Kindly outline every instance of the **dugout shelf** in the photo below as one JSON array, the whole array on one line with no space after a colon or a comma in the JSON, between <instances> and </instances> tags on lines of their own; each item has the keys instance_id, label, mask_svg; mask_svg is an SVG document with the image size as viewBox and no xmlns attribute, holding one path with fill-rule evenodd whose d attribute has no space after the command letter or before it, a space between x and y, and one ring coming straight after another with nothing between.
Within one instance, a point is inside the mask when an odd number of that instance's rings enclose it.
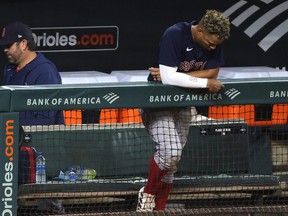
<instances>
[{"instance_id":1,"label":"dugout shelf","mask_svg":"<svg viewBox=\"0 0 288 216\"><path fill-rule=\"evenodd\" d=\"M92 181L86 182L77 181L72 183L55 180L56 181L49 181L45 184L28 184L20 185L19 188L18 199L25 203L23 200L31 200L45 198L72 199L81 198L90 198L94 197L103 199L98 199L98 202L111 202L116 201L112 198L120 197L125 200L125 197L137 197L139 189L145 184L146 179L142 178L129 178L125 179L97 179ZM184 194L194 194L194 199L199 199L204 197L200 195L198 197L197 194L210 193L233 193L238 192L250 194L251 198L259 200L264 195L272 194L277 191L285 190L287 187L286 183L280 182L278 176L266 175L241 175L237 176L217 175L218 176L177 177L174 182L174 186L169 200L190 199L192 195L186 196Z\"/></svg>"}]
</instances>

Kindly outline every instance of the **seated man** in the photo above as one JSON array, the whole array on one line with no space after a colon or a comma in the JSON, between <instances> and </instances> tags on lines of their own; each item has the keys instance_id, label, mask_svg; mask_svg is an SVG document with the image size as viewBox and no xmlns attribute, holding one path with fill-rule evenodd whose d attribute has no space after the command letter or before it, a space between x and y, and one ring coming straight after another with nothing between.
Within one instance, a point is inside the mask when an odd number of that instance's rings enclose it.
<instances>
[{"instance_id":1,"label":"seated man","mask_svg":"<svg viewBox=\"0 0 288 216\"><path fill-rule=\"evenodd\" d=\"M20 22L13 22L4 27L2 33L2 37L0 40L0 45L4 46L4 52L7 56L8 62L4 69L4 76L3 85L32 85L55 84L60 84L62 83L60 75L55 65L41 53L36 51L36 45L34 41L31 29L26 25ZM20 112L20 125L39 125L62 124L64 123L62 111L54 110L52 111L32 111Z\"/></svg>"},{"instance_id":2,"label":"seated man","mask_svg":"<svg viewBox=\"0 0 288 216\"><path fill-rule=\"evenodd\" d=\"M31 29L26 25L20 22L12 22L2 29L2 37L0 40L0 45L4 46L4 51L7 56L8 62L4 69L4 78L3 85L32 85L55 84L60 84L62 83L60 75L56 67L52 62L45 58L43 54L35 51L36 47ZM63 124L64 120L62 111L56 110L52 110L50 111L27 111L19 113L19 121L21 126L28 125L44 125ZM46 210L58 213L64 213L64 208L60 200L54 199L40 199L38 200L40 210Z\"/></svg>"}]
</instances>

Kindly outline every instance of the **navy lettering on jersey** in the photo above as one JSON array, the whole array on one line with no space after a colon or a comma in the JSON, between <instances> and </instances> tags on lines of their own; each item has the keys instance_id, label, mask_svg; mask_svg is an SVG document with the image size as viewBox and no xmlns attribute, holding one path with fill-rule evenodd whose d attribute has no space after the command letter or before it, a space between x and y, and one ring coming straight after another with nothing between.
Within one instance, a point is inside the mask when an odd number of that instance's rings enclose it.
<instances>
[{"instance_id":1,"label":"navy lettering on jersey","mask_svg":"<svg viewBox=\"0 0 288 216\"><path fill-rule=\"evenodd\" d=\"M189 72L189 71L202 70L204 69L207 62L208 61L201 61L197 62L196 60L191 60L193 61L188 62L190 61L185 61L181 62L179 68L178 66L178 71Z\"/></svg>"}]
</instances>

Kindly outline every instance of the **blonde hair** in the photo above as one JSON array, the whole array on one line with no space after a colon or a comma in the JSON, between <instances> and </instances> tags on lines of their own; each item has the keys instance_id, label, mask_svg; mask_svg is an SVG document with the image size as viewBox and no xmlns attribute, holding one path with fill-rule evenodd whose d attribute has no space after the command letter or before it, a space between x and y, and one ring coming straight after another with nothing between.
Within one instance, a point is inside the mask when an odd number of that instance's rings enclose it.
<instances>
[{"instance_id":1,"label":"blonde hair","mask_svg":"<svg viewBox=\"0 0 288 216\"><path fill-rule=\"evenodd\" d=\"M204 27L206 31L210 34L213 34L218 36L218 38L223 39L228 39L230 35L230 22L228 17L222 16L224 15L220 12L216 10L207 10L205 14L201 19L199 23L200 26Z\"/></svg>"}]
</instances>

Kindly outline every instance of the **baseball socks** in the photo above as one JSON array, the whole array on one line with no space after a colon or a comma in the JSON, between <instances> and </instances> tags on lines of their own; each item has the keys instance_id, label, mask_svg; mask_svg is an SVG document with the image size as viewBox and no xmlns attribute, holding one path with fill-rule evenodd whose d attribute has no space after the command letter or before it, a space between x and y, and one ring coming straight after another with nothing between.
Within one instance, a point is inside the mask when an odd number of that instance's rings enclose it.
<instances>
[{"instance_id":1,"label":"baseball socks","mask_svg":"<svg viewBox=\"0 0 288 216\"><path fill-rule=\"evenodd\" d=\"M172 183L166 183L161 181L158 185L157 188L157 190L155 200L156 207L153 209L157 211L162 211L164 210L169 197L170 193L172 189Z\"/></svg>"},{"instance_id":2,"label":"baseball socks","mask_svg":"<svg viewBox=\"0 0 288 216\"><path fill-rule=\"evenodd\" d=\"M144 192L150 194L156 195L158 185L161 181L162 177L169 171L167 170L161 170L156 163L154 159L155 158L151 158L150 160L150 164L148 176L148 180L146 185L144 189Z\"/></svg>"},{"instance_id":3,"label":"baseball socks","mask_svg":"<svg viewBox=\"0 0 288 216\"><path fill-rule=\"evenodd\" d=\"M169 171L167 170L161 170L156 163L153 157L150 160L150 164L148 176L148 180L146 186L139 191L138 199L138 203L136 211L146 211L148 212L153 211L156 205L155 203L155 199L158 187L161 183L161 180L164 175Z\"/></svg>"}]
</instances>

